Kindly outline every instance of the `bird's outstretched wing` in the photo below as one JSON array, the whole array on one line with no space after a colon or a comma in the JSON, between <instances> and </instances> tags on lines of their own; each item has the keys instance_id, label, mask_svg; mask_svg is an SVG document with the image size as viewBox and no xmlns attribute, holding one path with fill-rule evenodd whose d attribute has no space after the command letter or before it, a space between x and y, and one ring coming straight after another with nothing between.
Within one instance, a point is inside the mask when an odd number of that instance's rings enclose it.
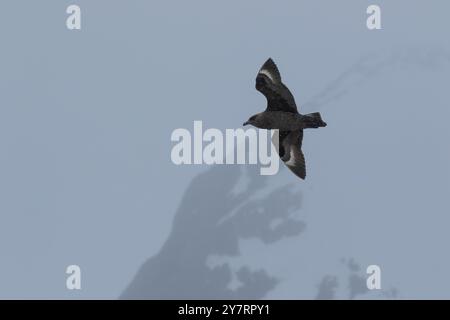
<instances>
[{"instance_id":1,"label":"bird's outstretched wing","mask_svg":"<svg viewBox=\"0 0 450 320\"><path fill-rule=\"evenodd\" d=\"M282 83L279 71L273 60L270 57L263 65L257 74L255 88L263 94L267 99L267 107L266 111L283 111L287 112L298 113L294 98L288 88Z\"/></svg>"},{"instance_id":2,"label":"bird's outstretched wing","mask_svg":"<svg viewBox=\"0 0 450 320\"><path fill-rule=\"evenodd\" d=\"M305 179L306 175L306 168L305 159L303 153L301 149L302 145L303 134L303 130L299 130L297 131L279 131L278 135L278 139L276 139L277 135L275 133L273 136L273 142L278 152L281 159L290 170L295 174L302 179Z\"/></svg>"}]
</instances>

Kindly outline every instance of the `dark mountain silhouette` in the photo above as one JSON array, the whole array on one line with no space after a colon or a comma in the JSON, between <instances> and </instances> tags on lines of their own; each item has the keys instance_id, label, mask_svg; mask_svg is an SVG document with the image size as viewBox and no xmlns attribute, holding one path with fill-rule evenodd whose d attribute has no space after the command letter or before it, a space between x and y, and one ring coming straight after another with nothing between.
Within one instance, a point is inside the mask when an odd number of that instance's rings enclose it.
<instances>
[{"instance_id":1,"label":"dark mountain silhouette","mask_svg":"<svg viewBox=\"0 0 450 320\"><path fill-rule=\"evenodd\" d=\"M184 299L205 298L258 299L264 297L279 281L264 270L252 271L244 266L238 270L236 276L241 285L235 291L227 287L233 277L229 266L223 265L210 268L207 264L207 258L212 255L220 255L235 256L239 255L238 241L242 238L257 238L266 243L271 243L286 237L299 235L305 228L304 222L290 218L291 213L300 207L301 197L299 193L294 191L288 186L278 188L261 198L255 198L258 192L264 191L266 184L266 177L259 175L259 169L255 166L215 166L195 177L187 189L176 213L171 233L159 253L149 259L142 265L134 279L120 298L147 298ZM242 183L247 185L240 191L235 191ZM273 224L274 220L278 222L274 228Z\"/></svg>"}]
</instances>

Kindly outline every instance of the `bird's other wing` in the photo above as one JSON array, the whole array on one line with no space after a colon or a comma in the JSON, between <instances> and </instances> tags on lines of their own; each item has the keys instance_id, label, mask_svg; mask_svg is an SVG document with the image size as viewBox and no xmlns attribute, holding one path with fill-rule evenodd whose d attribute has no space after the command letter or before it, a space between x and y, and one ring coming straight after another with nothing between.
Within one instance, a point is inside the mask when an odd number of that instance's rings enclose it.
<instances>
[{"instance_id":1,"label":"bird's other wing","mask_svg":"<svg viewBox=\"0 0 450 320\"><path fill-rule=\"evenodd\" d=\"M281 159L290 170L295 174L302 179L305 179L306 175L306 168L305 159L303 153L301 149L303 136L303 130L296 131L279 131L278 138L277 140L275 134L273 137L273 142L278 152Z\"/></svg>"},{"instance_id":2,"label":"bird's other wing","mask_svg":"<svg viewBox=\"0 0 450 320\"><path fill-rule=\"evenodd\" d=\"M255 88L263 94L267 99L267 111L283 111L287 112L298 113L294 98L288 88L282 83L279 71L273 60L270 57L263 65L257 74Z\"/></svg>"}]
</instances>

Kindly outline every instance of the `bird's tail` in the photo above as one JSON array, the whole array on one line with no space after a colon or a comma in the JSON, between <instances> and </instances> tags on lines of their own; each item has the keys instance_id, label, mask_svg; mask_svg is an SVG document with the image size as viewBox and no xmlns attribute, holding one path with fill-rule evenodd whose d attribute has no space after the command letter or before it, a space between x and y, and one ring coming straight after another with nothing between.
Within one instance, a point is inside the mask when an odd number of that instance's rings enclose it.
<instances>
[{"instance_id":1,"label":"bird's tail","mask_svg":"<svg viewBox=\"0 0 450 320\"><path fill-rule=\"evenodd\" d=\"M314 128L325 127L327 124L323 121L319 112L314 112L316 113L311 113L304 115L303 114L302 121L304 125L304 128Z\"/></svg>"}]
</instances>

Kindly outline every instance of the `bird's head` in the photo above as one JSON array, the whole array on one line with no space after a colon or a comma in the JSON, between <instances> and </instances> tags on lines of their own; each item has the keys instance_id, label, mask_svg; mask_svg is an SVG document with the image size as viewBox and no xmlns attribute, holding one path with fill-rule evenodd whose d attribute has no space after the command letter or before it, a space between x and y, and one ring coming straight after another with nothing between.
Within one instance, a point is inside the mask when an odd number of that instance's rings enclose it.
<instances>
[{"instance_id":1,"label":"bird's head","mask_svg":"<svg viewBox=\"0 0 450 320\"><path fill-rule=\"evenodd\" d=\"M259 114L257 114L252 116L247 120L247 121L243 123L243 126L248 125L252 125L256 127L258 127L258 123L259 117L258 119Z\"/></svg>"}]
</instances>

